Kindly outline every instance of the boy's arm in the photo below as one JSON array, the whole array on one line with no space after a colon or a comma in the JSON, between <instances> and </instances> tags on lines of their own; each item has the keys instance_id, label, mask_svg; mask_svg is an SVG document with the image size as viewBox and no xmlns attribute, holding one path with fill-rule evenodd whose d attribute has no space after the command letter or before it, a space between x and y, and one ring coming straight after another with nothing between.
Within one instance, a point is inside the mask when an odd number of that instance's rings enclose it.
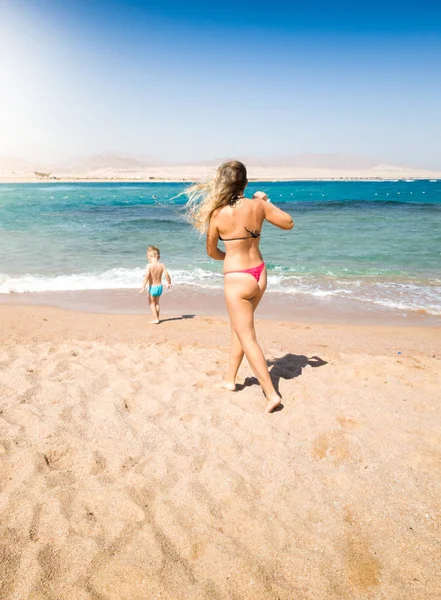
<instances>
[{"instance_id":1,"label":"boy's arm","mask_svg":"<svg viewBox=\"0 0 441 600\"><path fill-rule=\"evenodd\" d=\"M149 280L150 275L149 271L149 267L147 267L146 273L143 282L142 287L139 293L142 294L145 290L146 287Z\"/></svg>"},{"instance_id":2,"label":"boy's arm","mask_svg":"<svg viewBox=\"0 0 441 600\"><path fill-rule=\"evenodd\" d=\"M168 289L170 289L172 284L171 282L171 278L166 267L165 268L165 264L164 267L164 271L163 273L165 278L166 278L168 286Z\"/></svg>"}]
</instances>

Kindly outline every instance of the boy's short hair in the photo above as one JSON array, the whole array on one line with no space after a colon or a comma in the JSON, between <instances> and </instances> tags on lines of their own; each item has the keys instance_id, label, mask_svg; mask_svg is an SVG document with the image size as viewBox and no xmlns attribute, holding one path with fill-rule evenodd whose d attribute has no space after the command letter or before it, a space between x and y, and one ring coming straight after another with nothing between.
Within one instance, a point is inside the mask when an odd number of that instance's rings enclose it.
<instances>
[{"instance_id":1,"label":"boy's short hair","mask_svg":"<svg viewBox=\"0 0 441 600\"><path fill-rule=\"evenodd\" d=\"M160 258L160 251L158 247L151 245L150 245L147 250L148 255L149 253L156 254L157 258Z\"/></svg>"}]
</instances>

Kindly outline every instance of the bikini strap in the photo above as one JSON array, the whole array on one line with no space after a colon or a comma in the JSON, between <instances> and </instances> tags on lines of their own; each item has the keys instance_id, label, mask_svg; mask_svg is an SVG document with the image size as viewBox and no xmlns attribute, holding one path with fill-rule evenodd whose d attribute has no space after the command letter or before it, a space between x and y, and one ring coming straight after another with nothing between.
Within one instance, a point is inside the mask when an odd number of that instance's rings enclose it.
<instances>
[{"instance_id":1,"label":"bikini strap","mask_svg":"<svg viewBox=\"0 0 441 600\"><path fill-rule=\"evenodd\" d=\"M260 237L260 232L257 230L252 231L248 229L245 226L246 231L250 234L248 236L244 237L235 238L223 239L220 235L219 238L220 240L225 242L226 241L235 241L246 240L252 238L256 239Z\"/></svg>"}]
</instances>

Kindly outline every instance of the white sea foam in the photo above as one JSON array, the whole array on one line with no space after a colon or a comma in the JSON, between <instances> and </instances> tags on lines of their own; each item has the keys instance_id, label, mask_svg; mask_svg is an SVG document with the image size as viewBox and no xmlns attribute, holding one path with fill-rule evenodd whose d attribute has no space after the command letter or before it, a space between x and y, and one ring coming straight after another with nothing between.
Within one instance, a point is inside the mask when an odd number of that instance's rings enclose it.
<instances>
[{"instance_id":1,"label":"white sea foam","mask_svg":"<svg viewBox=\"0 0 441 600\"><path fill-rule=\"evenodd\" d=\"M9 277L4 275L0 275L0 293L6 294L11 293L39 292L48 291L70 291L93 290L131 288L137 287L142 281L144 271L141 269L113 269L100 273L86 273L52 276L26 274L19 277Z\"/></svg>"}]
</instances>

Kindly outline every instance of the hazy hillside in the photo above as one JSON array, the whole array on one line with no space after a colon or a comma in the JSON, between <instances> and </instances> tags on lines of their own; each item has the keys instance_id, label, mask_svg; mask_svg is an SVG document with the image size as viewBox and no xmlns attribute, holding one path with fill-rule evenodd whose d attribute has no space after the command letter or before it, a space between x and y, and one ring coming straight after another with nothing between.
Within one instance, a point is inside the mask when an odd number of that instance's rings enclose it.
<instances>
[{"instance_id":1,"label":"hazy hillside","mask_svg":"<svg viewBox=\"0 0 441 600\"><path fill-rule=\"evenodd\" d=\"M146 156L133 156L114 154L98 154L89 156L75 158L55 164L43 164L13 157L0 157L0 178L4 181L32 181L44 179L103 180L187 180L204 179L212 176L215 167L231 157L218 158L195 162L168 163L162 159ZM387 164L384 160L348 154L303 154L289 157L264 157L240 156L236 157L247 165L250 178L263 180L284 179L382 178L438 178L441 170L437 172L403 165Z\"/></svg>"},{"instance_id":2,"label":"hazy hillside","mask_svg":"<svg viewBox=\"0 0 441 600\"><path fill-rule=\"evenodd\" d=\"M95 171L105 169L109 169L119 171L126 171L142 169L153 166L160 166L165 163L160 159L149 157L144 157L110 154L100 154L96 155L74 158L51 166L53 171L70 172L82 173Z\"/></svg>"},{"instance_id":3,"label":"hazy hillside","mask_svg":"<svg viewBox=\"0 0 441 600\"><path fill-rule=\"evenodd\" d=\"M326 169L361 170L378 168L387 169L415 168L407 166L388 164L383 159L379 159L355 155L345 154L302 154L285 157L263 157L243 156L237 157L249 166L264 167L288 167L296 169ZM235 157L226 157L203 161L198 161L192 164L203 166L215 166L220 164L225 161Z\"/></svg>"}]
</instances>

